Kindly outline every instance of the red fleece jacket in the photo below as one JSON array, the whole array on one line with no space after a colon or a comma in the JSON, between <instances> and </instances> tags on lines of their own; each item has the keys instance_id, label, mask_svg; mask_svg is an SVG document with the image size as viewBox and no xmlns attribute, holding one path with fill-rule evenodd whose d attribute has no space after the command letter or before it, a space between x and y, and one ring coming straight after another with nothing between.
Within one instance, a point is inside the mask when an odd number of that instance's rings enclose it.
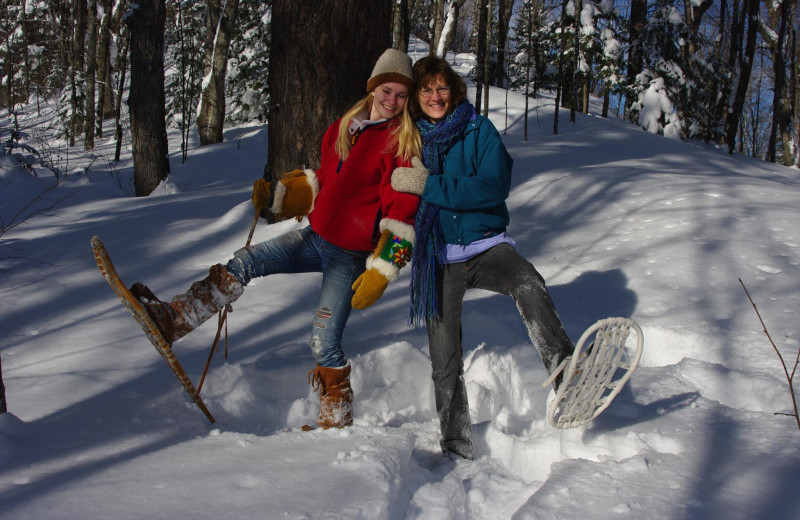
<instances>
[{"instance_id":1,"label":"red fleece jacket","mask_svg":"<svg viewBox=\"0 0 800 520\"><path fill-rule=\"evenodd\" d=\"M359 251L373 251L380 235L378 228L382 219L393 219L412 226L419 202L419 196L394 191L391 185L391 174L396 167L410 166L410 162L396 158L396 147L388 148L392 120L369 126L355 135L355 141L346 160L341 161L335 149L335 144L338 137L339 119L326 130L321 147L321 166L316 172L319 188L312 211L308 217L313 230L326 240L342 248Z\"/></svg>"}]
</instances>

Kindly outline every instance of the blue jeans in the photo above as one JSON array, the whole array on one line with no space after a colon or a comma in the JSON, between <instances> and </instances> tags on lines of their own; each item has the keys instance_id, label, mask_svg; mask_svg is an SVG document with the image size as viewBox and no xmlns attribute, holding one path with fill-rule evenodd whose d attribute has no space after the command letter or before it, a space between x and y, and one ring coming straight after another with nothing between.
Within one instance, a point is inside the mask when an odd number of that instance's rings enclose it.
<instances>
[{"instance_id":1,"label":"blue jeans","mask_svg":"<svg viewBox=\"0 0 800 520\"><path fill-rule=\"evenodd\" d=\"M515 302L532 343L539 353L548 373L552 372L564 358L572 353L574 347L559 318L544 281L533 265L508 244L500 244L464 262L446 264L438 271L436 280L439 303L439 315L427 323L436 405L440 421L441 435L440 446L445 453L452 452L469 459L474 456L466 388L463 376L461 315L464 295L468 288L479 288L511 296Z\"/></svg>"},{"instance_id":2,"label":"blue jeans","mask_svg":"<svg viewBox=\"0 0 800 520\"><path fill-rule=\"evenodd\" d=\"M310 226L237 251L225 267L244 287L254 278L283 273L323 272L322 284L319 302L313 320L310 344L313 355L318 364L324 367L343 367L347 362L341 344L342 335L351 311L352 285L364 271L366 259L370 253L349 250L338 247L324 240L310 228Z\"/></svg>"}]
</instances>

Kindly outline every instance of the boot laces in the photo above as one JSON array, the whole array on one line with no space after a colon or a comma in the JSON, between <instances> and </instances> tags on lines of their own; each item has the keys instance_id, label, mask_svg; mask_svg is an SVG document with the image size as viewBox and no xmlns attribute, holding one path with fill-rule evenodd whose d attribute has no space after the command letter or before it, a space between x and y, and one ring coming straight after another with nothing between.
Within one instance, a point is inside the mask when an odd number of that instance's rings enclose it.
<instances>
[{"instance_id":1,"label":"boot laces","mask_svg":"<svg viewBox=\"0 0 800 520\"><path fill-rule=\"evenodd\" d=\"M321 371L318 366L309 371L308 376L308 381L311 386L314 393L319 393L321 397L324 394L325 388L324 381L322 377Z\"/></svg>"}]
</instances>

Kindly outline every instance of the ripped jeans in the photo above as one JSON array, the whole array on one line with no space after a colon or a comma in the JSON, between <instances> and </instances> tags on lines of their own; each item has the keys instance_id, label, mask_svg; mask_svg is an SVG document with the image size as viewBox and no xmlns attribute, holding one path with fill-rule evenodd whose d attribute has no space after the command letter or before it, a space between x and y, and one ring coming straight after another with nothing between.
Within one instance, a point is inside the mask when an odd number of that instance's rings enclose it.
<instances>
[{"instance_id":1,"label":"ripped jeans","mask_svg":"<svg viewBox=\"0 0 800 520\"><path fill-rule=\"evenodd\" d=\"M283 273L322 272L322 286L318 304L313 320L310 344L313 355L318 364L324 367L343 367L347 362L341 344L342 335L351 311L352 285L364 271L366 259L370 253L343 249L324 240L308 226L300 230L290 232L279 237L238 250L225 267L244 287L254 278Z\"/></svg>"}]
</instances>

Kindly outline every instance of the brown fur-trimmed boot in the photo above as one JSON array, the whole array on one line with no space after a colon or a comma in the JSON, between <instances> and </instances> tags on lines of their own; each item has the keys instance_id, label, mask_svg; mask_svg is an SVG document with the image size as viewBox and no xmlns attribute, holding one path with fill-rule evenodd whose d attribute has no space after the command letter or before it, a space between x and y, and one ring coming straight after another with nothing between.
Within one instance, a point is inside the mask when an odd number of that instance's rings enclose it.
<instances>
[{"instance_id":1,"label":"brown fur-trimmed boot","mask_svg":"<svg viewBox=\"0 0 800 520\"><path fill-rule=\"evenodd\" d=\"M351 368L349 362L346 366L339 368L329 368L318 365L308 373L309 382L314 390L320 393L320 410L318 418L318 426L324 429L333 428L342 428L353 424L352 408L353 394L349 379ZM303 430L310 430L314 427L304 426Z\"/></svg>"},{"instance_id":2,"label":"brown fur-trimmed boot","mask_svg":"<svg viewBox=\"0 0 800 520\"><path fill-rule=\"evenodd\" d=\"M143 304L151 318L156 324L167 342L171 345L176 341L195 329L227 305L237 300L243 292L243 287L234 276L227 271L220 263L210 268L208 277L193 283L187 292L176 296L168 303L159 300L146 286L137 282L130 288L133 295Z\"/></svg>"}]
</instances>

